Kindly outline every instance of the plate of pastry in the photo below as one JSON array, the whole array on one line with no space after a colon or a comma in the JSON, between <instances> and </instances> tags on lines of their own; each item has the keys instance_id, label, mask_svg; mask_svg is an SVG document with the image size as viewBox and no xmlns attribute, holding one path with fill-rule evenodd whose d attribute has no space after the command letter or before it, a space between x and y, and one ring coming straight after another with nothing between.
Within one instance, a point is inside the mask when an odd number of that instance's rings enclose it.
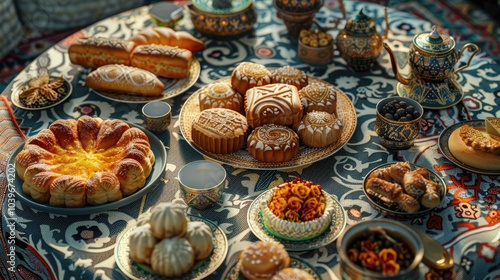
<instances>
[{"instance_id":1,"label":"plate of pastry","mask_svg":"<svg viewBox=\"0 0 500 280\"><path fill-rule=\"evenodd\" d=\"M203 279L212 273L224 262L228 249L228 243L227 238L222 229L210 221L202 217L187 214L188 228L184 236L180 237L158 238L154 237L149 225L135 226L127 228L117 239L115 250L115 256L116 264L125 275L132 279L176 279L180 280L185 279ZM207 242L201 242L206 238L210 239L212 248L207 254L203 252L205 248L198 250L197 246L207 247ZM176 243L175 252L168 252L167 243ZM133 250L143 250L143 248L152 249L151 254L143 253L134 253ZM191 248L195 255L204 254L201 258L193 257L187 248L185 251L183 246ZM179 275L164 275L163 273L176 273ZM150 264L145 263L145 259L150 259ZM175 258L181 256L180 262ZM169 268L169 266L175 266L175 269ZM132 241L136 241L133 247ZM193 223L193 227L188 225ZM153 240L151 244L148 240ZM196 243L200 245L194 245Z\"/></svg>"},{"instance_id":2,"label":"plate of pastry","mask_svg":"<svg viewBox=\"0 0 500 280\"><path fill-rule=\"evenodd\" d=\"M294 181L286 182L275 188L267 190L260 194L251 204L248 211L247 220L249 227L256 237L263 241L273 241L281 243L289 251L300 251L311 250L325 246L333 242L340 236L346 225L346 215L344 210L340 203L331 195L312 182L295 177ZM289 197L286 210L279 206L279 195L283 195L286 191L289 193L286 197L296 196L290 193L292 187L302 189L310 189L301 194L307 193L309 197L296 200L292 203ZM295 211L293 205L299 201L307 202L300 207L301 211ZM307 213L314 213L318 216L311 216ZM305 211L310 208L314 211ZM323 209L321 212L316 209Z\"/></svg>"},{"instance_id":3,"label":"plate of pastry","mask_svg":"<svg viewBox=\"0 0 500 280\"><path fill-rule=\"evenodd\" d=\"M446 158L456 165L466 170L480 174L491 175L500 175L500 119L491 117L488 117L484 120L471 120L457 123L448 127L441 133L438 141L440 150ZM465 139L468 141L469 145L464 142L462 135L468 135ZM483 147L478 145L484 145Z\"/></svg>"},{"instance_id":4,"label":"plate of pastry","mask_svg":"<svg viewBox=\"0 0 500 280\"><path fill-rule=\"evenodd\" d=\"M298 277L302 273L306 272L310 278L296 278L299 279L308 279L321 280L322 278L318 272L316 271L314 267L304 260L300 258L294 256L290 256L290 264L288 269L284 269L289 271L293 274L287 274L284 271L283 277L277 279L296 279L290 277ZM229 280L244 280L246 279L242 274L240 270L241 262L235 262L230 266L228 271L222 279Z\"/></svg>"},{"instance_id":5,"label":"plate of pastry","mask_svg":"<svg viewBox=\"0 0 500 280\"><path fill-rule=\"evenodd\" d=\"M14 187L17 199L26 205L39 211L64 215L84 215L116 209L140 199L157 185L164 173L167 161L165 145L152 133L138 126L119 120L105 120L84 116L77 120L58 120L51 124L52 128L43 130L16 148L8 160L7 176ZM91 129L72 142L68 136L64 144L55 137L79 126L84 126ZM98 152L84 154L82 147L87 147L87 151L98 151L91 147L95 145L102 145ZM96 132L100 130L108 131L107 136L102 137ZM146 140L149 144L149 149L145 143ZM126 173L118 172L127 169ZM90 131L96 131L95 135Z\"/></svg>"},{"instance_id":6,"label":"plate of pastry","mask_svg":"<svg viewBox=\"0 0 500 280\"><path fill-rule=\"evenodd\" d=\"M364 178L363 185L363 190L371 206L385 215L389 217L409 219L420 217L427 215L434 209L438 207L446 194L446 187L444 182L440 175L434 171L406 161L407 162L397 162L387 163L380 165L368 172Z\"/></svg>"},{"instance_id":7,"label":"plate of pastry","mask_svg":"<svg viewBox=\"0 0 500 280\"><path fill-rule=\"evenodd\" d=\"M156 77L163 85L163 90L158 94L151 95L145 94L137 95L114 91L110 91L99 89L91 89L99 95L107 99L120 102L129 103L145 103L156 100L161 100L175 97L183 93L193 86L198 79L201 69L199 61L193 57L186 77L177 79L160 77L161 76Z\"/></svg>"},{"instance_id":8,"label":"plate of pastry","mask_svg":"<svg viewBox=\"0 0 500 280\"><path fill-rule=\"evenodd\" d=\"M72 89L72 85L61 76L51 76L47 73L44 73L30 80L15 86L12 91L11 100L14 105L25 110L41 110L53 107L65 101L71 95Z\"/></svg>"},{"instance_id":9,"label":"plate of pastry","mask_svg":"<svg viewBox=\"0 0 500 280\"><path fill-rule=\"evenodd\" d=\"M212 160L239 168L270 170L286 169L306 165L328 157L340 150L349 140L353 134L356 126L356 114L354 106L345 93L327 82L316 78L305 76L305 85L294 84L301 79L286 81L268 80L269 84L253 87L246 91L246 86L234 81L237 76L242 81L246 79L235 73L242 64L241 62L230 77L226 77L204 86L192 94L183 105L179 116L181 133L189 144L197 151ZM260 67L269 72L269 76L276 80L276 75L260 64L248 63L253 72ZM279 69L301 70L286 66ZM239 92L245 92L245 96ZM254 84L263 83L259 81Z\"/></svg>"}]
</instances>

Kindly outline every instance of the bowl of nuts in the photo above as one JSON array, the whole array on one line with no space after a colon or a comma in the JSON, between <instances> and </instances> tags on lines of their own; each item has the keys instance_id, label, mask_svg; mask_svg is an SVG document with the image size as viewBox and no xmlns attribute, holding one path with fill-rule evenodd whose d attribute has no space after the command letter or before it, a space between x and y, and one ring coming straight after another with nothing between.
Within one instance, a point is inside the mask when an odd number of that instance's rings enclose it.
<instances>
[{"instance_id":1,"label":"bowl of nuts","mask_svg":"<svg viewBox=\"0 0 500 280\"><path fill-rule=\"evenodd\" d=\"M420 121L423 115L424 111L423 107L416 101L410 98L397 96L385 98L379 101L376 106L376 120L374 129L380 139L382 145L391 149L406 149L412 147L415 139L418 135L420 131Z\"/></svg>"},{"instance_id":2,"label":"bowl of nuts","mask_svg":"<svg viewBox=\"0 0 500 280\"><path fill-rule=\"evenodd\" d=\"M299 35L298 50L298 55L301 60L306 63L313 65L324 65L329 63L333 60L334 52L334 43L333 36L325 31L310 28L310 29L302 29Z\"/></svg>"}]
</instances>

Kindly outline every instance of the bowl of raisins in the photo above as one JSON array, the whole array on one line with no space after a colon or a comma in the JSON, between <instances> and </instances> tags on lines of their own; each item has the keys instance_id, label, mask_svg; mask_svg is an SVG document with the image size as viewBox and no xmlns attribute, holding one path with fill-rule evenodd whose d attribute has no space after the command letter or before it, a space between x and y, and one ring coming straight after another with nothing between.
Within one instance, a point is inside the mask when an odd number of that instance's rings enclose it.
<instances>
[{"instance_id":1,"label":"bowl of raisins","mask_svg":"<svg viewBox=\"0 0 500 280\"><path fill-rule=\"evenodd\" d=\"M418 135L420 131L420 122L424 112L423 107L416 101L410 98L395 96L385 98L379 101L376 106L376 114L375 131L379 137L381 144L390 149L406 149L412 147L415 139Z\"/></svg>"},{"instance_id":2,"label":"bowl of raisins","mask_svg":"<svg viewBox=\"0 0 500 280\"><path fill-rule=\"evenodd\" d=\"M337 241L337 248L340 258L340 272L343 279L414 279L419 279L419 265L422 261L424 256L424 249L422 240L411 228L403 223L394 220L384 219L376 219L359 222L347 228L342 234Z\"/></svg>"}]
</instances>

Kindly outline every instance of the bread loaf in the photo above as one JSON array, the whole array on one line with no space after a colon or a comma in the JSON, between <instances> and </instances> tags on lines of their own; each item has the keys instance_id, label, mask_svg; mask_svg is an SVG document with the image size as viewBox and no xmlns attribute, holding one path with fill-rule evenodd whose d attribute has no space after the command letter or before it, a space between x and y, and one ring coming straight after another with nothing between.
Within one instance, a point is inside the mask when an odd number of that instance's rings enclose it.
<instances>
[{"instance_id":1,"label":"bread loaf","mask_svg":"<svg viewBox=\"0 0 500 280\"><path fill-rule=\"evenodd\" d=\"M157 96L161 95L164 89L164 84L152 73L146 70L128 66L116 64L112 64L108 65L105 65L98 68L89 74L86 79L86 84L87 86L96 90L100 90L125 93L130 94L146 96Z\"/></svg>"},{"instance_id":2,"label":"bread loaf","mask_svg":"<svg viewBox=\"0 0 500 280\"><path fill-rule=\"evenodd\" d=\"M151 44L153 45L145 45L137 46L133 51L131 59L131 66L147 70L158 76L176 79L186 78L188 75L192 60L192 52L186 49L162 45Z\"/></svg>"},{"instance_id":3,"label":"bread loaf","mask_svg":"<svg viewBox=\"0 0 500 280\"><path fill-rule=\"evenodd\" d=\"M118 38L94 37L78 38L69 48L68 52L71 63L86 67L95 68L109 64L119 64L130 65L130 56L134 47L134 43L129 41Z\"/></svg>"},{"instance_id":4,"label":"bread loaf","mask_svg":"<svg viewBox=\"0 0 500 280\"><path fill-rule=\"evenodd\" d=\"M206 47L204 43L189 33L185 31L176 31L170 28L166 27L149 27L142 30L130 38L129 41L134 43L135 46L154 44L173 46L189 50L189 51L194 52L200 51L205 49Z\"/></svg>"}]
</instances>

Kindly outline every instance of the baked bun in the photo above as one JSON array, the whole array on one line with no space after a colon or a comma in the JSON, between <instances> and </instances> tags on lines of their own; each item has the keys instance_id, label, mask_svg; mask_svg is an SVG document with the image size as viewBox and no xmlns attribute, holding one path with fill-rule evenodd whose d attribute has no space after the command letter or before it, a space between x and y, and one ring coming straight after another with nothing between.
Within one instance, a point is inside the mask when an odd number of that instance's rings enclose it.
<instances>
[{"instance_id":1,"label":"baked bun","mask_svg":"<svg viewBox=\"0 0 500 280\"><path fill-rule=\"evenodd\" d=\"M182 48L195 52L203 50L206 48L206 45L200 40L189 33L185 31L176 31L171 28L165 27L149 27L142 30L130 38L129 41L133 43L136 47L142 45L158 44Z\"/></svg>"},{"instance_id":2,"label":"baked bun","mask_svg":"<svg viewBox=\"0 0 500 280\"><path fill-rule=\"evenodd\" d=\"M206 87L200 92L199 97L200 111L211 108L225 108L233 110L239 112L242 110L243 99L242 95L235 91L232 87L228 82L216 82L210 84Z\"/></svg>"},{"instance_id":3,"label":"baked bun","mask_svg":"<svg viewBox=\"0 0 500 280\"><path fill-rule=\"evenodd\" d=\"M469 166L480 169L486 170L499 171L500 169L500 141L493 138L483 129L474 128L464 123L464 125L452 132L448 140L448 146L452 155L458 160Z\"/></svg>"},{"instance_id":4,"label":"baked bun","mask_svg":"<svg viewBox=\"0 0 500 280\"><path fill-rule=\"evenodd\" d=\"M148 223L141 226L138 226L134 228L130 235L129 243L130 245L130 252L129 252L131 259L137 262L142 263L150 264L151 260L151 256L154 248L158 241L152 233L150 229L150 224Z\"/></svg>"},{"instance_id":5,"label":"baked bun","mask_svg":"<svg viewBox=\"0 0 500 280\"><path fill-rule=\"evenodd\" d=\"M290 266L290 257L282 244L275 242L257 241L242 251L239 260L240 271L246 279L253 280L269 280L279 271Z\"/></svg>"},{"instance_id":6,"label":"baked bun","mask_svg":"<svg viewBox=\"0 0 500 280\"><path fill-rule=\"evenodd\" d=\"M242 147L247 136L248 125L245 117L241 114L233 110L225 108L211 108L200 112L194 119L191 129L191 136L194 143L201 148L206 151L217 154L225 154L234 152L238 150Z\"/></svg>"},{"instance_id":7,"label":"baked bun","mask_svg":"<svg viewBox=\"0 0 500 280\"><path fill-rule=\"evenodd\" d=\"M187 77L189 72L190 67L193 60L193 56L192 52L186 49L163 45L142 45L135 48L132 53L131 62L131 66L141 68L161 77L176 79L182 79Z\"/></svg>"},{"instance_id":8,"label":"baked bun","mask_svg":"<svg viewBox=\"0 0 500 280\"><path fill-rule=\"evenodd\" d=\"M130 56L134 47L134 43L119 38L99 37L86 37L84 38L79 38L69 47L68 52L71 63L91 68L97 68L104 65L111 64L117 64L130 65Z\"/></svg>"},{"instance_id":9,"label":"baked bun","mask_svg":"<svg viewBox=\"0 0 500 280\"><path fill-rule=\"evenodd\" d=\"M244 98L244 108L247 120L249 126L253 128L266 124L291 125L300 121L303 115L302 105L299 97L297 88L293 85L281 84L268 84L270 85L258 86L253 88L248 91Z\"/></svg>"},{"instance_id":10,"label":"baked bun","mask_svg":"<svg viewBox=\"0 0 500 280\"><path fill-rule=\"evenodd\" d=\"M132 128L125 122L118 120L105 120L83 116L77 120L57 120L48 127L27 140L24 147L16 157L15 164L17 175L24 181L23 190L37 202L59 207L81 207L87 204L97 205L115 201L131 194L143 187L154 163L154 155L150 147L147 135L141 130L137 128Z\"/></svg>"},{"instance_id":11,"label":"baked bun","mask_svg":"<svg viewBox=\"0 0 500 280\"><path fill-rule=\"evenodd\" d=\"M209 226L205 223L201 221L190 221L187 225L187 229L186 233L184 237L188 240L191 245L193 249L196 261L204 259L208 257L212 252L214 248L213 237L214 237L212 231Z\"/></svg>"},{"instance_id":12,"label":"baked bun","mask_svg":"<svg viewBox=\"0 0 500 280\"><path fill-rule=\"evenodd\" d=\"M314 278L311 274L304 270L299 268L295 268L289 267L281 270L273 276L271 280L314 280Z\"/></svg>"},{"instance_id":13,"label":"baked bun","mask_svg":"<svg viewBox=\"0 0 500 280\"><path fill-rule=\"evenodd\" d=\"M279 68L274 69L272 72L272 83L282 83L296 86L298 90L299 90L308 85L308 78L306 74L302 71L296 68L287 65Z\"/></svg>"},{"instance_id":14,"label":"baked bun","mask_svg":"<svg viewBox=\"0 0 500 280\"><path fill-rule=\"evenodd\" d=\"M272 83L272 75L270 71L263 65L250 62L242 62L234 69L231 75L231 84L234 89L244 97L248 89L258 86L266 85Z\"/></svg>"},{"instance_id":15,"label":"baked bun","mask_svg":"<svg viewBox=\"0 0 500 280\"><path fill-rule=\"evenodd\" d=\"M310 147L319 148L324 147L337 142L340 139L343 125L334 115L323 111L311 111L306 114L296 127L296 131L301 141L306 145Z\"/></svg>"},{"instance_id":16,"label":"baked bun","mask_svg":"<svg viewBox=\"0 0 500 280\"><path fill-rule=\"evenodd\" d=\"M184 238L178 237L169 238L163 239L155 245L151 255L151 266L154 272L162 276L171 277L177 277L191 270L194 264L194 253L191 244Z\"/></svg>"},{"instance_id":17,"label":"baked bun","mask_svg":"<svg viewBox=\"0 0 500 280\"><path fill-rule=\"evenodd\" d=\"M108 64L100 67L88 74L85 85L95 90L99 90L124 93L127 94L145 96L157 96L161 95L164 89L164 84L158 79L156 75L146 70L135 67L128 66L117 64Z\"/></svg>"},{"instance_id":18,"label":"baked bun","mask_svg":"<svg viewBox=\"0 0 500 280\"><path fill-rule=\"evenodd\" d=\"M268 124L255 128L248 137L247 144L247 150L252 157L260 161L275 163L289 161L298 154L299 146L299 138L293 130L285 126L272 124Z\"/></svg>"},{"instance_id":19,"label":"baked bun","mask_svg":"<svg viewBox=\"0 0 500 280\"><path fill-rule=\"evenodd\" d=\"M299 90L300 99L303 104L305 112L318 111L324 111L336 115L337 99L337 93L338 89L336 87L317 82L309 84L305 87Z\"/></svg>"}]
</instances>

